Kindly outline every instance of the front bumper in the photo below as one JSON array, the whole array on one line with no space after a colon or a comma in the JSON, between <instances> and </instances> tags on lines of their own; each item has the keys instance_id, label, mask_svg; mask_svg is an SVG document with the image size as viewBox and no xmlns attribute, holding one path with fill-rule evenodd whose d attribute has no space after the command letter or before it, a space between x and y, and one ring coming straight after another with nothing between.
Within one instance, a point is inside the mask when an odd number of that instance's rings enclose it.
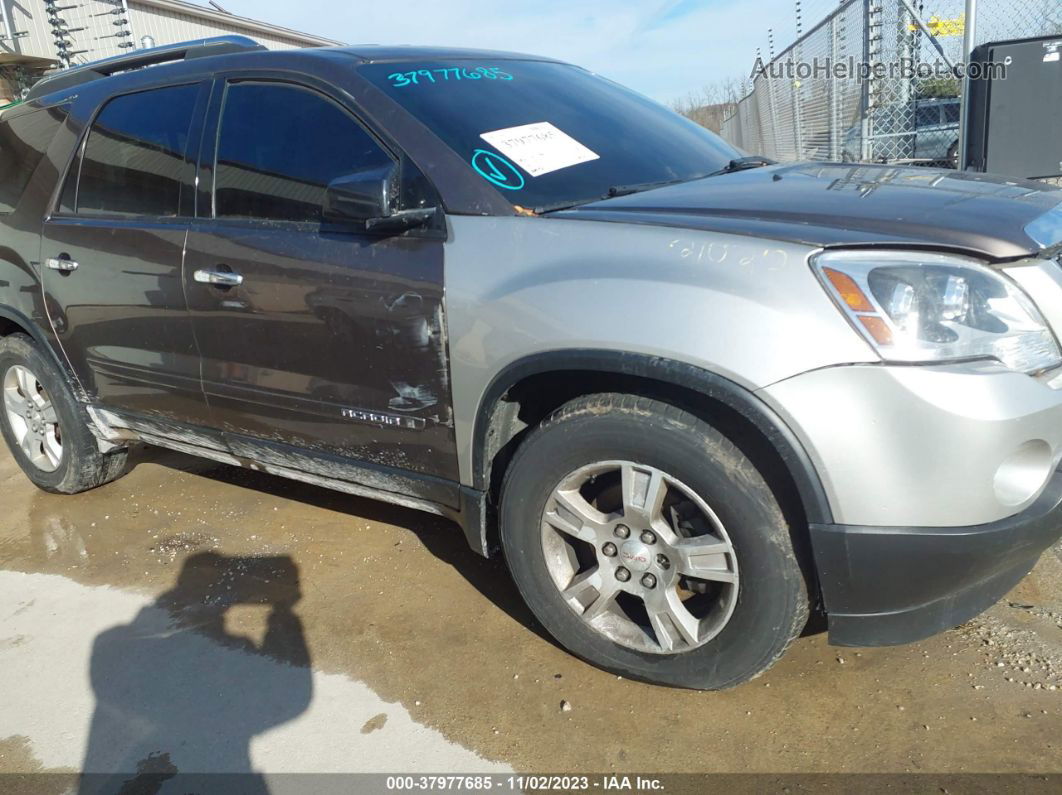
<instances>
[{"instance_id":1,"label":"front bumper","mask_svg":"<svg viewBox=\"0 0 1062 795\"><path fill-rule=\"evenodd\" d=\"M850 646L874 646L913 642L955 626L984 611L1005 594L1031 570L1042 552L1062 537L1062 472L1056 472L1035 502L1021 514L987 524L962 527L879 527L844 525L811 525L813 551L829 624L829 639L832 644Z\"/></svg>"},{"instance_id":2,"label":"front bumper","mask_svg":"<svg viewBox=\"0 0 1062 795\"><path fill-rule=\"evenodd\" d=\"M1062 391L1059 377L1031 377L988 362L935 366L856 365L812 371L760 390L802 441L822 481L832 515L830 524L811 524L811 540L832 642L842 645L884 645L918 640L965 621L993 604L1033 568L1041 552L1062 536Z\"/></svg>"},{"instance_id":3,"label":"front bumper","mask_svg":"<svg viewBox=\"0 0 1062 795\"><path fill-rule=\"evenodd\" d=\"M824 488L834 524L888 527L948 527L986 524L1017 515L1033 503L1062 459L1062 392L1057 381L1015 373L992 361L949 365L923 366L856 365L815 370L771 385L757 392L775 409L803 444Z\"/></svg>"}]
</instances>

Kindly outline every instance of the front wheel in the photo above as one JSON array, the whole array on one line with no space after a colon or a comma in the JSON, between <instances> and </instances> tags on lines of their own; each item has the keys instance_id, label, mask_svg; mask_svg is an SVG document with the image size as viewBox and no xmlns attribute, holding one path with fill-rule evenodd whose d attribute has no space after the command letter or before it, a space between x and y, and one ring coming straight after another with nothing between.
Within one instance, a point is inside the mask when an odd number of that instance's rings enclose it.
<instances>
[{"instance_id":1,"label":"front wheel","mask_svg":"<svg viewBox=\"0 0 1062 795\"><path fill-rule=\"evenodd\" d=\"M720 689L745 682L770 667L805 626L808 609L807 589L779 503L768 484L746 456L719 431L686 411L648 398L608 394L578 398L554 413L521 445L506 475L501 504L501 538L505 557L521 593L536 616L562 645L595 665L631 678L696 689Z\"/></svg>"}]
</instances>

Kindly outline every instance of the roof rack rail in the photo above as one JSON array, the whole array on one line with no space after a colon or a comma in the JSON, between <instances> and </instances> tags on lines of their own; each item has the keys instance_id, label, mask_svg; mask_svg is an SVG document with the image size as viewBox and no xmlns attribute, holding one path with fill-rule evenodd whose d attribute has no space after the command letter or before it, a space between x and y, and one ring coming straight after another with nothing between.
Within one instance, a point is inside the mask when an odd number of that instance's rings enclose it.
<instances>
[{"instance_id":1,"label":"roof rack rail","mask_svg":"<svg viewBox=\"0 0 1062 795\"><path fill-rule=\"evenodd\" d=\"M24 99L29 100L124 71L136 69L156 64L209 56L263 50L267 48L250 38L238 35L226 35L150 48L95 61L53 73L43 78L30 88Z\"/></svg>"}]
</instances>

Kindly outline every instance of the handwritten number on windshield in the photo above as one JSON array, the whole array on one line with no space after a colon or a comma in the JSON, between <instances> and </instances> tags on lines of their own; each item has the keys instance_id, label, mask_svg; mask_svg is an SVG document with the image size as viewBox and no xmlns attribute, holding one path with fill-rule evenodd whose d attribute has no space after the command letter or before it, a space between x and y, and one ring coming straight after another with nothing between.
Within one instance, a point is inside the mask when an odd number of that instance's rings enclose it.
<instances>
[{"instance_id":1,"label":"handwritten number on windshield","mask_svg":"<svg viewBox=\"0 0 1062 795\"><path fill-rule=\"evenodd\" d=\"M490 67L480 66L469 69L458 67L412 70L414 71L392 73L388 76L392 86L398 88L413 85L426 85L460 81L479 80L483 79L509 81L514 79L512 75L504 71L499 67Z\"/></svg>"}]
</instances>

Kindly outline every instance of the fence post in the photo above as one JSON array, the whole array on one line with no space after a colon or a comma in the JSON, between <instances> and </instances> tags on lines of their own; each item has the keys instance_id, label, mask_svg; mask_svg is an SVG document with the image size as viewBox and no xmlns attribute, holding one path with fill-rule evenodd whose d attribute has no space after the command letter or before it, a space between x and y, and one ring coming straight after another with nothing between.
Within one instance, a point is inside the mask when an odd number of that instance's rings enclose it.
<instances>
[{"instance_id":1,"label":"fence post","mask_svg":"<svg viewBox=\"0 0 1062 795\"><path fill-rule=\"evenodd\" d=\"M796 67L800 62L800 47L796 47L790 57L790 62L794 67L794 77L789 82L789 87L792 94L794 119L795 143L795 153L797 161L805 159L803 143L803 120L802 111L801 82L796 75Z\"/></svg>"},{"instance_id":2,"label":"fence post","mask_svg":"<svg viewBox=\"0 0 1062 795\"><path fill-rule=\"evenodd\" d=\"M878 105L883 88L889 82L886 75L879 80L876 74L876 67L881 63L883 35L883 0L866 0L864 21L865 33L864 45L867 76L865 83L863 119L862 159L868 161L877 154L877 129Z\"/></svg>"},{"instance_id":3,"label":"fence post","mask_svg":"<svg viewBox=\"0 0 1062 795\"><path fill-rule=\"evenodd\" d=\"M838 58L838 47L837 12L830 19L829 25L830 41L830 52L829 61L831 73L826 80L829 93L829 112L828 121L830 134L829 139L829 156L831 161L838 161L841 157L839 150L839 100L838 81L834 76L833 70Z\"/></svg>"},{"instance_id":4,"label":"fence post","mask_svg":"<svg viewBox=\"0 0 1062 795\"><path fill-rule=\"evenodd\" d=\"M976 24L977 4L976 0L965 0L964 34L963 39L963 59L965 63L966 73L963 78L963 85L960 108L959 153L959 161L956 165L959 170L966 170L968 155L968 140L967 131L969 120L969 99L971 91L971 80L969 74L969 68L970 56L976 44Z\"/></svg>"},{"instance_id":5,"label":"fence post","mask_svg":"<svg viewBox=\"0 0 1062 795\"><path fill-rule=\"evenodd\" d=\"M774 80L769 74L765 78L767 85L768 115L768 123L770 132L771 150L767 156L779 159L780 155L777 144L778 135L777 126L777 120L774 97ZM761 127L765 132L768 127L763 127L761 118Z\"/></svg>"}]
</instances>

